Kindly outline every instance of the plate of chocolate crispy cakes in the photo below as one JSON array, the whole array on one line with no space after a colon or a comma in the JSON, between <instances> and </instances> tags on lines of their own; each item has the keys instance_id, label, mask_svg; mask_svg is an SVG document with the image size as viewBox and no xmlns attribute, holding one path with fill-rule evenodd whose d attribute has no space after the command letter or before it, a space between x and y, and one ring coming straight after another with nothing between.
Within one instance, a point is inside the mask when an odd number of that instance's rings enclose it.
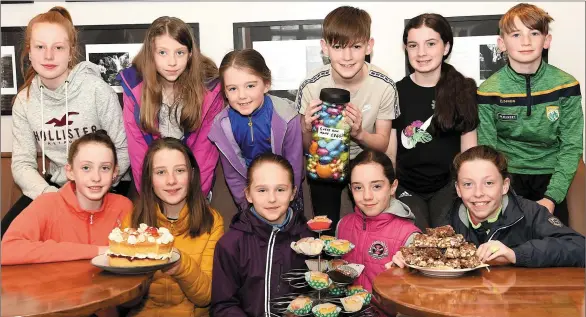
<instances>
[{"instance_id":1,"label":"plate of chocolate crispy cakes","mask_svg":"<svg viewBox=\"0 0 586 317\"><path fill-rule=\"evenodd\" d=\"M489 266L486 264L482 263L476 255L477 248L474 244L467 242L461 234L456 234L450 225L435 228L427 228L425 234L418 234L413 241L408 247L402 247L401 252L408 267L415 269L427 276L448 278L461 276L468 272Z\"/></svg>"}]
</instances>

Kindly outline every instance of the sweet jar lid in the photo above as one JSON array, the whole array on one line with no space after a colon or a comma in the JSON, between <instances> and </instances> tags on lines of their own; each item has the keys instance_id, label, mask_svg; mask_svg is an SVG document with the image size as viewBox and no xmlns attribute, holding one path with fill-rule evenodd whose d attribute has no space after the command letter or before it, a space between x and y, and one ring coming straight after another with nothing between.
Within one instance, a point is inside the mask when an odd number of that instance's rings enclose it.
<instances>
[{"instance_id":1,"label":"sweet jar lid","mask_svg":"<svg viewBox=\"0 0 586 317\"><path fill-rule=\"evenodd\" d=\"M323 88L320 93L320 100L321 100L325 102L336 104L345 104L349 102L350 102L350 92L344 89L336 88Z\"/></svg>"}]
</instances>

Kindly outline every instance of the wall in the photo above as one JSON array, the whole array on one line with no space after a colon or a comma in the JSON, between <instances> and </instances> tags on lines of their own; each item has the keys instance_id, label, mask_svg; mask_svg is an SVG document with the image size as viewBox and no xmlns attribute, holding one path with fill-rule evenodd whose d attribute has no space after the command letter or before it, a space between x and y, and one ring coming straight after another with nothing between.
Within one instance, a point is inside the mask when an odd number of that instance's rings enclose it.
<instances>
[{"instance_id":1,"label":"wall","mask_svg":"<svg viewBox=\"0 0 586 317\"><path fill-rule=\"evenodd\" d=\"M286 20L323 19L328 12L343 4L355 5L368 11L372 18L372 35L375 40L373 62L387 71L394 80L400 80L404 75L403 52L401 42L404 20L425 12L433 12L448 16L461 16L502 14L518 2L387 2L342 3L338 2L282 2L278 3L262 2L220 2L216 3L204 2L176 2L172 3L152 2L84 2L69 3L61 2L36 2L32 4L9 5L1 4L1 26L25 26L34 15L45 11L56 5L62 5L69 10L75 24L115 24L150 23L156 18L162 15L176 16L187 22L200 22L201 51L219 63L224 55L233 48L233 34L232 23L243 22ZM584 96L585 71L585 4L581 2L537 2L536 4L550 13L555 20L552 25L553 40L549 55L549 62L575 76L582 84L582 92ZM1 120L1 152L11 151L11 117L3 116Z\"/></svg>"}]
</instances>

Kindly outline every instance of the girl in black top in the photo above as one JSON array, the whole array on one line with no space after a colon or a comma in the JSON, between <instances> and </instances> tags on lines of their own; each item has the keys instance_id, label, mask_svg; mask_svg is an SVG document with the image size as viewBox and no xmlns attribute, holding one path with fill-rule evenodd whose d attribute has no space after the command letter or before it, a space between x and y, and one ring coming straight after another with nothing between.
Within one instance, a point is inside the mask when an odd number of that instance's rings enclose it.
<instances>
[{"instance_id":1,"label":"girl in black top","mask_svg":"<svg viewBox=\"0 0 586 317\"><path fill-rule=\"evenodd\" d=\"M445 61L451 52L453 43L453 34L449 23L443 16L436 14L422 14L410 20L404 29L403 38L406 55L409 61L411 74L397 83L401 114L394 122L390 142L390 154L397 167L397 176L400 185L397 191L397 197L411 208L416 216L416 223L419 228L433 227L447 210L455 195L454 185L451 181L450 165L455 155L477 144L476 129L478 122L475 80L465 77Z\"/></svg>"}]
</instances>

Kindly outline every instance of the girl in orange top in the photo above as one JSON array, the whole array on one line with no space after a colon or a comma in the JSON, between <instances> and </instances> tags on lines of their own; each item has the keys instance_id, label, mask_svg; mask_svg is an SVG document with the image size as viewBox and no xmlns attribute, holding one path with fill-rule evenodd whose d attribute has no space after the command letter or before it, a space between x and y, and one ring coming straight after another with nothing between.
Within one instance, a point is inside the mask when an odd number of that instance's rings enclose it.
<instances>
[{"instance_id":1,"label":"girl in orange top","mask_svg":"<svg viewBox=\"0 0 586 317\"><path fill-rule=\"evenodd\" d=\"M164 271L155 272L153 280L144 297L138 299L141 303L130 311L129 316L209 316L208 308L211 298L211 285L212 265L216 243L223 234L223 220L220 214L209 207L201 188L199 167L191 150L178 139L168 137L153 141L146 154L143 164L141 186L140 190L141 196L133 213L128 215L123 222L123 228L130 227L136 228L142 223L152 226L168 228L175 238L174 247L180 251L180 260Z\"/></svg>"},{"instance_id":2,"label":"girl in orange top","mask_svg":"<svg viewBox=\"0 0 586 317\"><path fill-rule=\"evenodd\" d=\"M108 243L108 235L114 227L119 226L123 218L132 208L132 202L123 196L108 192L119 171L115 145L103 129L83 136L73 142L68 153L68 162L65 168L69 182L56 192L44 193L36 199L14 220L1 241L1 265L40 263L89 259L106 252Z\"/></svg>"}]
</instances>

